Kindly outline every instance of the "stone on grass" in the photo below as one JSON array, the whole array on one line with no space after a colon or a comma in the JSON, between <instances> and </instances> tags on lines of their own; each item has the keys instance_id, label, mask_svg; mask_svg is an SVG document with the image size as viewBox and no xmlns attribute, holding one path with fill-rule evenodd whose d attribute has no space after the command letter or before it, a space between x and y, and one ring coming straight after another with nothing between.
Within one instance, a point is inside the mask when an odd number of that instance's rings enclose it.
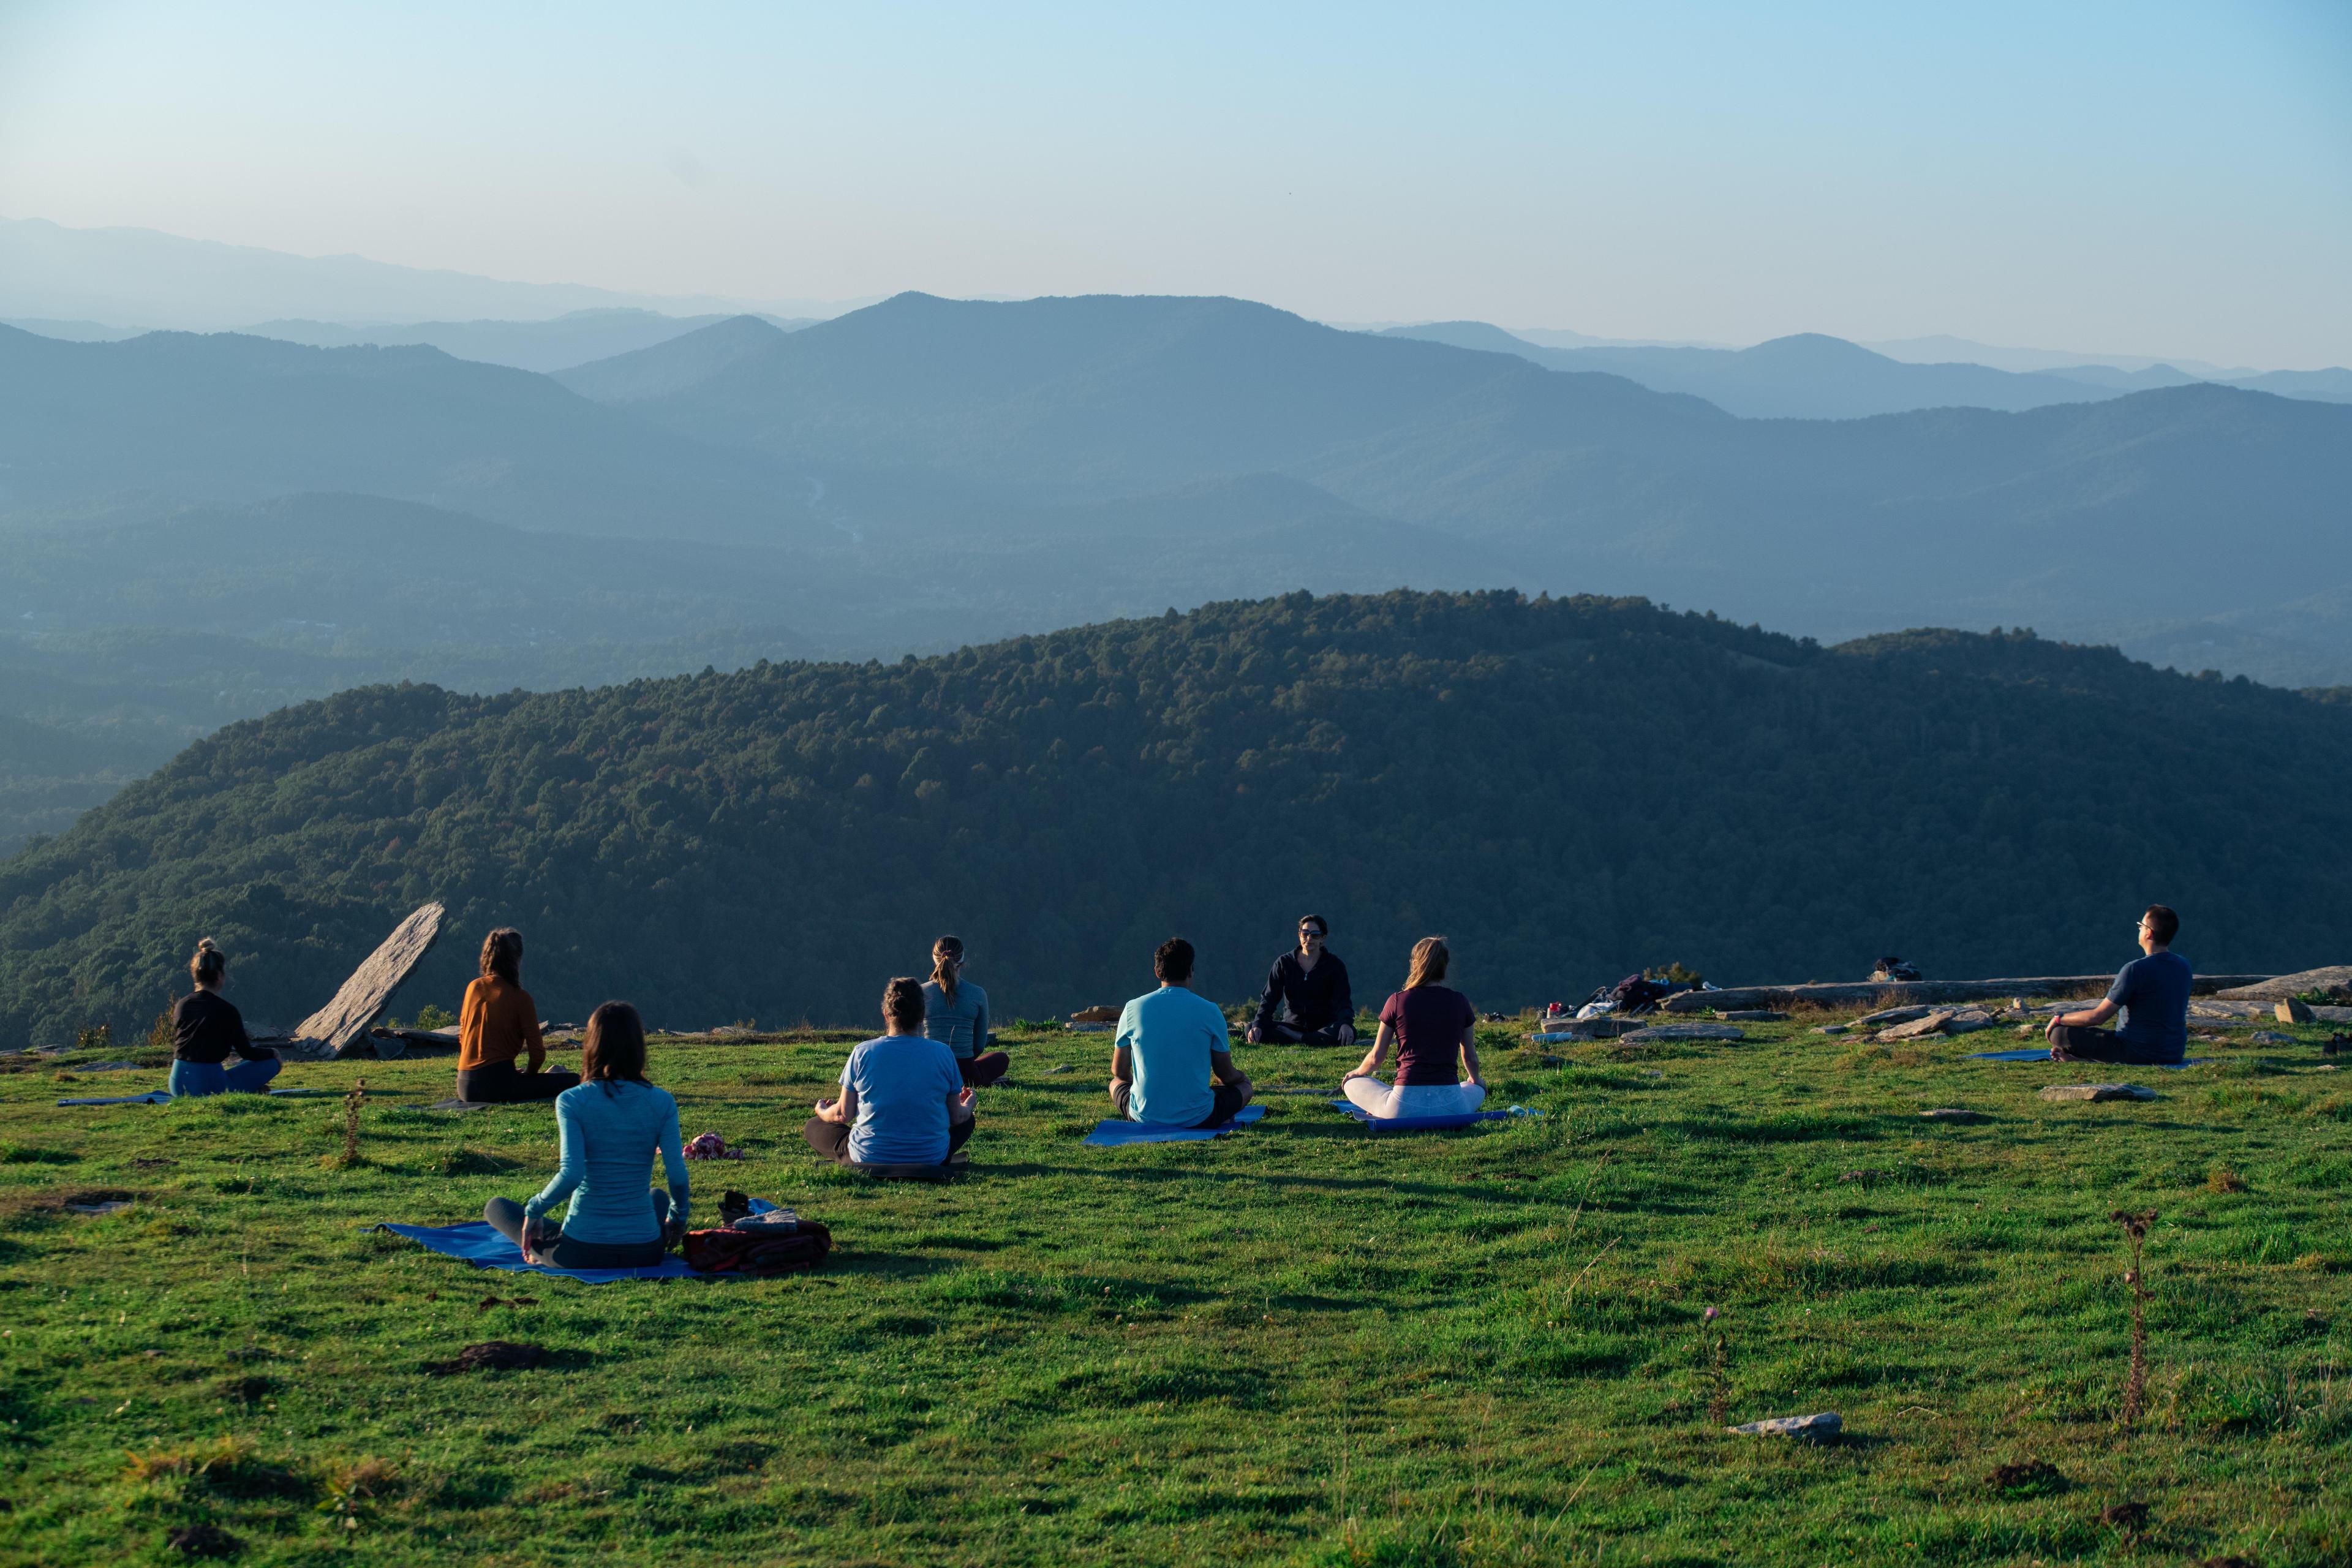
<instances>
[{"instance_id":1,"label":"stone on grass","mask_svg":"<svg viewBox=\"0 0 2352 1568\"><path fill-rule=\"evenodd\" d=\"M1925 1016L1937 1009L1923 1004L1888 1008L1865 1015L1853 1021L1857 1026L1875 1026L1903 1023Z\"/></svg>"},{"instance_id":2,"label":"stone on grass","mask_svg":"<svg viewBox=\"0 0 2352 1568\"><path fill-rule=\"evenodd\" d=\"M2294 1025L2309 1024L2315 1020L2311 1005L2296 998L2287 998L2278 1002L2274 1009L2274 1017L2278 1022Z\"/></svg>"},{"instance_id":3,"label":"stone on grass","mask_svg":"<svg viewBox=\"0 0 2352 1568\"><path fill-rule=\"evenodd\" d=\"M1728 1427L1727 1432L1742 1435L1788 1436L1821 1440L1837 1436L1842 1431L1842 1417L1833 1411L1805 1415L1770 1418Z\"/></svg>"},{"instance_id":4,"label":"stone on grass","mask_svg":"<svg viewBox=\"0 0 2352 1568\"><path fill-rule=\"evenodd\" d=\"M1633 1044L1688 1040L1712 1040L1740 1041L1746 1038L1743 1030L1729 1025L1704 1023L1674 1023L1648 1026L1620 1037L1622 1041Z\"/></svg>"},{"instance_id":5,"label":"stone on grass","mask_svg":"<svg viewBox=\"0 0 2352 1568\"><path fill-rule=\"evenodd\" d=\"M2256 1032L2248 1037L2248 1043L2258 1045L2283 1045L2294 1043L2294 1037L2273 1031L2264 1030Z\"/></svg>"},{"instance_id":6,"label":"stone on grass","mask_svg":"<svg viewBox=\"0 0 2352 1568\"><path fill-rule=\"evenodd\" d=\"M2158 1097L2154 1090L2138 1085L2126 1083L2102 1083L2098 1084L2051 1085L2039 1090L2039 1098L2048 1102L2153 1101Z\"/></svg>"},{"instance_id":7,"label":"stone on grass","mask_svg":"<svg viewBox=\"0 0 2352 1568\"><path fill-rule=\"evenodd\" d=\"M1850 1033L1852 1026L1842 1024L1832 1024L1815 1026L1813 1033L1824 1036L1843 1036Z\"/></svg>"},{"instance_id":8,"label":"stone on grass","mask_svg":"<svg viewBox=\"0 0 2352 1568\"><path fill-rule=\"evenodd\" d=\"M2000 1020L1985 1009L1969 1008L1955 1013L1945 1022L1944 1032L1952 1035L1958 1035L1994 1026Z\"/></svg>"},{"instance_id":9,"label":"stone on grass","mask_svg":"<svg viewBox=\"0 0 2352 1568\"><path fill-rule=\"evenodd\" d=\"M1938 1009L1911 1020L1881 1030L1875 1037L1878 1042L1894 1042L1925 1037L1944 1033L1948 1024L1956 1015L1953 1009Z\"/></svg>"},{"instance_id":10,"label":"stone on grass","mask_svg":"<svg viewBox=\"0 0 2352 1568\"><path fill-rule=\"evenodd\" d=\"M427 1364L425 1370L431 1375L448 1376L470 1372L509 1370L536 1367L545 1363L548 1354L541 1346L499 1340L465 1346L455 1359Z\"/></svg>"},{"instance_id":11,"label":"stone on grass","mask_svg":"<svg viewBox=\"0 0 2352 1568\"><path fill-rule=\"evenodd\" d=\"M1984 1113L1969 1108L1946 1107L1923 1110L1919 1114L1924 1119L1958 1121L1971 1121L1984 1119Z\"/></svg>"},{"instance_id":12,"label":"stone on grass","mask_svg":"<svg viewBox=\"0 0 2352 1568\"><path fill-rule=\"evenodd\" d=\"M1773 1022L1785 1021L1788 1015L1782 1012L1761 1008L1718 1011L1716 1016L1720 1019L1736 1022Z\"/></svg>"}]
</instances>

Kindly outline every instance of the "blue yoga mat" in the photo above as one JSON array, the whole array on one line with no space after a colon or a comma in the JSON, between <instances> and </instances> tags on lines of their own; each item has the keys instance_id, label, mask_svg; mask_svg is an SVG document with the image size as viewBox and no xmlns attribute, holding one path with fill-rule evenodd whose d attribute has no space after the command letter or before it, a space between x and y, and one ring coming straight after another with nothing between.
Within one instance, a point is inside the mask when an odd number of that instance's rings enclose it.
<instances>
[{"instance_id":1,"label":"blue yoga mat","mask_svg":"<svg viewBox=\"0 0 2352 1568\"><path fill-rule=\"evenodd\" d=\"M141 1095L116 1097L62 1099L56 1101L57 1106L103 1106L125 1104L159 1104L170 1102L174 1097L165 1089ZM327 1091L298 1089L271 1089L267 1092L272 1097L301 1097L317 1095ZM222 1098L218 1096L198 1096L205 1099Z\"/></svg>"},{"instance_id":2,"label":"blue yoga mat","mask_svg":"<svg viewBox=\"0 0 2352 1568\"><path fill-rule=\"evenodd\" d=\"M1972 1054L1967 1058L2002 1061L2052 1061L2049 1047ZM2215 1058L2189 1058L2180 1062L2166 1063L2091 1063L2071 1062L2065 1065L2075 1066L2153 1067L2169 1070L2176 1070L2208 1062Z\"/></svg>"},{"instance_id":3,"label":"blue yoga mat","mask_svg":"<svg viewBox=\"0 0 2352 1568\"><path fill-rule=\"evenodd\" d=\"M1085 1145L1097 1147L1117 1147L1130 1144L1212 1140L1234 1127L1254 1123L1265 1115L1265 1107L1251 1105L1239 1111L1229 1124L1215 1128L1183 1128L1151 1125L1116 1119L1102 1121L1083 1141Z\"/></svg>"},{"instance_id":4,"label":"blue yoga mat","mask_svg":"<svg viewBox=\"0 0 2352 1568\"><path fill-rule=\"evenodd\" d=\"M1376 1131L1402 1131L1457 1129L1486 1121L1510 1120L1517 1112L1510 1110L1490 1110L1385 1119L1374 1117L1345 1098L1328 1102L1334 1108Z\"/></svg>"},{"instance_id":5,"label":"blue yoga mat","mask_svg":"<svg viewBox=\"0 0 2352 1568\"><path fill-rule=\"evenodd\" d=\"M534 1272L572 1279L590 1283L605 1283L626 1279L685 1278L733 1278L737 1276L704 1276L688 1267L682 1258L671 1256L659 1265L632 1268L568 1269L524 1262L518 1246L482 1220L447 1226L420 1226L384 1223L368 1228L392 1233L415 1241L432 1251L457 1258L475 1267L514 1272ZM752 1213L766 1212L775 1206L764 1200L753 1199Z\"/></svg>"}]
</instances>

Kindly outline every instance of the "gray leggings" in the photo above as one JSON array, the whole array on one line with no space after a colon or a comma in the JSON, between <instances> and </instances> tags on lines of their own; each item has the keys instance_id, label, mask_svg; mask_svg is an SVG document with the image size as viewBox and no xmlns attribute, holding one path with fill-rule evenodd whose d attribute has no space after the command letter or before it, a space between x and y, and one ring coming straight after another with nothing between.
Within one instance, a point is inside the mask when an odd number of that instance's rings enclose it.
<instances>
[{"instance_id":1,"label":"gray leggings","mask_svg":"<svg viewBox=\"0 0 2352 1568\"><path fill-rule=\"evenodd\" d=\"M663 1262L667 1251L660 1237L645 1243L617 1246L591 1243L565 1237L559 1230L540 1253L559 1268L584 1269L656 1267ZM520 1247L525 1215L523 1205L509 1198L494 1197L485 1206L484 1220ZM650 1188L651 1211L657 1225L667 1226L671 1206L667 1193Z\"/></svg>"}]
</instances>

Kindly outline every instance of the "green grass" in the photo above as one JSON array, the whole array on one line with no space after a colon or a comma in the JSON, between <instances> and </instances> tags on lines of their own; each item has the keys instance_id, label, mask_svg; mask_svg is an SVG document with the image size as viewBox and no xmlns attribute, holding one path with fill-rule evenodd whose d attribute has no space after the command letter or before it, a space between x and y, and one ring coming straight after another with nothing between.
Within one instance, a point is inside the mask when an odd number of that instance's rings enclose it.
<instances>
[{"instance_id":1,"label":"green grass","mask_svg":"<svg viewBox=\"0 0 2352 1568\"><path fill-rule=\"evenodd\" d=\"M2179 1074L2108 1069L2158 1088L2154 1104L2043 1105L2033 1092L2066 1069L1959 1061L2005 1033L1891 1051L1810 1036L1803 1020L1726 1046L1516 1051L1517 1029L1489 1031L1497 1097L1549 1114L1457 1134L1373 1138L1323 1106L1341 1054L1244 1048L1270 1111L1263 1126L1218 1142L1094 1151L1077 1139L1103 1110L1103 1036L1022 1037L1009 1083L982 1092L971 1173L950 1187L871 1184L815 1163L796 1134L851 1038L655 1046L654 1076L678 1094L688 1134L715 1130L756 1157L696 1170L703 1215L727 1184L793 1204L833 1226L841 1247L823 1273L787 1280L611 1284L472 1271L363 1226L473 1218L489 1194L532 1192L553 1163L547 1110L431 1111L452 1078L446 1060L290 1067L281 1084L370 1090L358 1166L343 1169L338 1100L234 1098L152 1108L54 1110L54 1097L143 1089L158 1073L77 1076L16 1058L1 1069L0 1563L178 1562L166 1532L208 1522L241 1539L247 1563L667 1562L930 1563L1282 1562L1340 1564L2171 1562L2236 1551L2270 1567L2352 1562L2352 1392L2339 1379L2352 1297L2352 1083L2319 1064L2324 1026ZM2126 1250L2110 1209L2159 1209L2149 1244L2150 1415L2137 1432L2117 1426L2128 1340ZM1736 1420L1835 1408L1848 1436L1826 1447L1723 1435L1708 1406ZM425 1366L492 1337L546 1345L547 1368L437 1378ZM1994 1467L2036 1458L2063 1480L1997 1491ZM2137 1546L2098 1517L2132 1498L2152 1510ZM135 1194L120 1213L86 1217L62 1205L94 1194ZM1970 1125L1919 1121L1942 1104L1986 1111Z\"/></svg>"}]
</instances>

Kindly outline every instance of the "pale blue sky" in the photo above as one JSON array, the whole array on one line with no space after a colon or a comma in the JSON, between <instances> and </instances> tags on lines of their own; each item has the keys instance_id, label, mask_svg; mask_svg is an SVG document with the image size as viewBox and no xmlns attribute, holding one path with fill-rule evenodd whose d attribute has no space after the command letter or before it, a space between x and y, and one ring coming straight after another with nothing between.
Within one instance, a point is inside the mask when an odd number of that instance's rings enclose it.
<instances>
[{"instance_id":1,"label":"pale blue sky","mask_svg":"<svg viewBox=\"0 0 2352 1568\"><path fill-rule=\"evenodd\" d=\"M0 1L0 216L129 226L277 248L652 292L846 299L915 288L970 296L1107 291L1240 294L1340 321L1466 317L1613 335L1748 342L1801 329L1873 340L1947 331L1987 342L2186 356L2266 367L2352 363L2352 0L2012 5L394 5Z\"/></svg>"}]
</instances>

